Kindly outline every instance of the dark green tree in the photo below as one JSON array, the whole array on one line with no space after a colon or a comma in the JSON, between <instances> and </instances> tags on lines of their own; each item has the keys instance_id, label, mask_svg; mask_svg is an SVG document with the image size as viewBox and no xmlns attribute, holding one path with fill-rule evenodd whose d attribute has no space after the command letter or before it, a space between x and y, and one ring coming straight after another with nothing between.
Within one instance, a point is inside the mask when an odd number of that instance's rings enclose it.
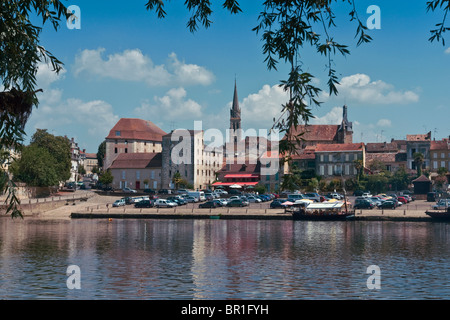
<instances>
[{"instance_id":1,"label":"dark green tree","mask_svg":"<svg viewBox=\"0 0 450 320\"><path fill-rule=\"evenodd\" d=\"M423 154L419 152L415 152L413 155L413 157L417 172L417 176L421 176L422 174L422 168L424 161L424 156Z\"/></svg>"},{"instance_id":2,"label":"dark green tree","mask_svg":"<svg viewBox=\"0 0 450 320\"><path fill-rule=\"evenodd\" d=\"M55 165L55 159L47 149L34 144L23 148L20 158L11 165L11 171L15 180L23 182L32 187L48 187L57 185L60 181L58 178L58 169Z\"/></svg>"},{"instance_id":3,"label":"dark green tree","mask_svg":"<svg viewBox=\"0 0 450 320\"><path fill-rule=\"evenodd\" d=\"M110 170L105 170L107 171L103 172L99 178L99 181L102 185L107 186L113 183L114 177L111 173Z\"/></svg>"},{"instance_id":4,"label":"dark green tree","mask_svg":"<svg viewBox=\"0 0 450 320\"><path fill-rule=\"evenodd\" d=\"M0 92L0 149L15 153L20 152L25 135L24 128L34 106L38 107L38 98L37 93L43 90L36 88L36 77L38 62L45 62L50 63L54 71L58 73L62 68L62 63L40 44L40 36L43 25L49 22L57 29L61 18L67 19L67 9L61 1L57 0L9 0L0 2L0 85L3 85L3 92ZM6 213L14 217L22 216L19 208L20 202L15 193L16 189L14 182L8 178L5 190L8 195L5 201L7 205ZM9 159L11 154L3 155L0 162Z\"/></svg>"},{"instance_id":5,"label":"dark green tree","mask_svg":"<svg viewBox=\"0 0 450 320\"><path fill-rule=\"evenodd\" d=\"M106 153L106 141L103 141L98 147L97 155L98 165L99 168L103 168L103 163Z\"/></svg>"}]
</instances>

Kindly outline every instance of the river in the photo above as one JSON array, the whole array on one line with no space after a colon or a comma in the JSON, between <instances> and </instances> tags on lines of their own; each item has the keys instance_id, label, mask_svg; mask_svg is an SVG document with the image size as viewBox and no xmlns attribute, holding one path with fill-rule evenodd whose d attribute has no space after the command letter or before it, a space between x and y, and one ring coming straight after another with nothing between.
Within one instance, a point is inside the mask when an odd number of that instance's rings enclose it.
<instances>
[{"instance_id":1,"label":"river","mask_svg":"<svg viewBox=\"0 0 450 320\"><path fill-rule=\"evenodd\" d=\"M16 221L4 216L0 221L0 299L13 300L55 299L60 300L194 299L201 300L250 299L254 300L363 299L448 299L450 294L450 224L431 222L375 222L363 221L329 222L255 220L105 220L49 220L30 218ZM67 273L69 266L77 266L76 271Z\"/></svg>"}]
</instances>

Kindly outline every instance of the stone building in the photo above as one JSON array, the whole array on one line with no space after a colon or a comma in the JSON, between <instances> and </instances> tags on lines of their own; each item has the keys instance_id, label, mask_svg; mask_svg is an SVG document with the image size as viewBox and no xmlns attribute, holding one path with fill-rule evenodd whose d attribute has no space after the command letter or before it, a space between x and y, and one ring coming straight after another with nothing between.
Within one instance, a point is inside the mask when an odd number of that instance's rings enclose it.
<instances>
[{"instance_id":1,"label":"stone building","mask_svg":"<svg viewBox=\"0 0 450 320\"><path fill-rule=\"evenodd\" d=\"M353 178L357 176L358 172L355 164L355 160L361 160L363 169L365 166L365 148L364 143L348 143L344 144L321 144L317 145L315 151L316 173L326 179L330 179L338 177Z\"/></svg>"},{"instance_id":2,"label":"stone building","mask_svg":"<svg viewBox=\"0 0 450 320\"><path fill-rule=\"evenodd\" d=\"M158 190L161 186L162 153L122 153L117 156L109 167L109 169L114 178L112 186L116 189L122 189L126 187L137 190L150 189Z\"/></svg>"},{"instance_id":3,"label":"stone building","mask_svg":"<svg viewBox=\"0 0 450 320\"><path fill-rule=\"evenodd\" d=\"M444 168L448 171L450 171L450 137L437 141L434 140L430 142L430 156L431 168L430 168L432 172L437 172L439 168Z\"/></svg>"},{"instance_id":4,"label":"stone building","mask_svg":"<svg viewBox=\"0 0 450 320\"><path fill-rule=\"evenodd\" d=\"M431 132L426 133L428 134L424 134L408 135L406 136L407 158L407 168L413 170L417 170L416 164L414 160L414 153L422 153L424 162L423 161L422 167L423 169L430 168L430 150L431 136Z\"/></svg>"},{"instance_id":5,"label":"stone building","mask_svg":"<svg viewBox=\"0 0 450 320\"><path fill-rule=\"evenodd\" d=\"M157 153L162 151L162 136L167 133L150 121L146 120L131 118L121 118L111 130L106 138L106 151L104 165L104 169L108 169L119 154L125 153Z\"/></svg>"},{"instance_id":6,"label":"stone building","mask_svg":"<svg viewBox=\"0 0 450 320\"><path fill-rule=\"evenodd\" d=\"M222 166L223 156L223 150L221 147L217 148L211 148L205 147L203 130L189 130L177 129L162 137L162 179L161 177L162 188L171 189L175 188L173 181L174 173L179 173L183 179L193 186L194 189L204 189L216 181L216 174Z\"/></svg>"}]
</instances>

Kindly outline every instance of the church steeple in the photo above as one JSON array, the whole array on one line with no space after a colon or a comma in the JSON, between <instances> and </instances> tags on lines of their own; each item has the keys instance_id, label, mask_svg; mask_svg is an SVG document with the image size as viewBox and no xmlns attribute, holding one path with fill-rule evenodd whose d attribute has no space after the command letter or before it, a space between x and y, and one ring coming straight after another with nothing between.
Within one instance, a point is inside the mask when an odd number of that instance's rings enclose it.
<instances>
[{"instance_id":1,"label":"church steeple","mask_svg":"<svg viewBox=\"0 0 450 320\"><path fill-rule=\"evenodd\" d=\"M237 86L236 81L235 79L234 93L233 98L232 107L230 111L230 142L234 140L236 142L241 140L242 133L241 120L241 110L239 106L239 103L237 91Z\"/></svg>"},{"instance_id":2,"label":"church steeple","mask_svg":"<svg viewBox=\"0 0 450 320\"><path fill-rule=\"evenodd\" d=\"M352 122L348 121L347 107L345 104L343 107L343 116L342 121L338 129L338 137L339 143L352 143L353 130L352 127Z\"/></svg>"}]
</instances>

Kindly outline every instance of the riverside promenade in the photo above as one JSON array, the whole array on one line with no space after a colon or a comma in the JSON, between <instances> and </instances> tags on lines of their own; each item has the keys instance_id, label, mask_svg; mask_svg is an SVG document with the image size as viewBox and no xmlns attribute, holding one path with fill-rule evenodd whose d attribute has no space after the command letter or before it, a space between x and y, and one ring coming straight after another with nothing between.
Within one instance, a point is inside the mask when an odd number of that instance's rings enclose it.
<instances>
[{"instance_id":1,"label":"riverside promenade","mask_svg":"<svg viewBox=\"0 0 450 320\"><path fill-rule=\"evenodd\" d=\"M292 215L281 209L269 209L270 202L260 203L251 203L248 207L238 208L230 208L224 207L212 209L206 208L198 208L198 204L190 204L173 208L135 208L132 204L120 207L112 207L112 203L121 197L116 195L102 195L91 192L76 191L76 193L59 198L53 197L53 205L49 205L51 199L38 201L42 206L41 210L35 206L32 211L24 210L24 218L29 217L47 219L243 219L266 220L292 220ZM425 211L430 210L433 203L422 200L417 200L403 205L394 210L390 209L380 210L376 209L370 210L355 210L355 220L378 221L431 221L430 217L426 215Z\"/></svg>"}]
</instances>

